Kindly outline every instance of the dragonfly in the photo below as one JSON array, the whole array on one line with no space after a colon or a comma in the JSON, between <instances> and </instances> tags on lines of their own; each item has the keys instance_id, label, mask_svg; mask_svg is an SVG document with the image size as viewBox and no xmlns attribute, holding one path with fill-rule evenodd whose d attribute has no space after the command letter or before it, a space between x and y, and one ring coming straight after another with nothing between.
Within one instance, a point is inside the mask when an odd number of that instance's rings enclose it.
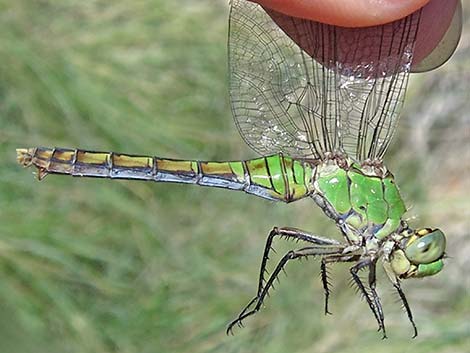
<instances>
[{"instance_id":1,"label":"dragonfly","mask_svg":"<svg viewBox=\"0 0 470 353\"><path fill-rule=\"evenodd\" d=\"M396 130L410 71L427 71L445 62L455 50L461 30L461 5L458 1L451 23L440 44L419 64L413 64L415 42L425 8L392 23L368 28L345 28L287 16L245 0L232 0L229 21L229 87L232 110L236 126L245 142L261 156L254 159L224 162L175 159L78 149L40 147L16 149L18 162L26 167L35 166L39 180L50 174L191 184L242 191L268 200L289 203L309 197L336 225L342 236L342 241L290 227L275 227L269 232L263 252L256 294L228 326L227 333L260 310L275 281L290 261L305 258L320 259L321 278L324 294L324 313L329 314L330 286L328 268L337 263L349 263L352 282L364 297L385 339L386 333L382 304L376 289L376 268L381 265L401 300L415 337L417 330L411 310L401 286L402 280L436 275L444 268L446 237L440 229L427 227L413 229L405 219L406 207L393 175L382 162ZM305 246L288 251L273 268L271 274L267 272L273 242L278 237L302 242ZM360 277L360 271L367 271L367 279Z\"/></svg>"}]
</instances>

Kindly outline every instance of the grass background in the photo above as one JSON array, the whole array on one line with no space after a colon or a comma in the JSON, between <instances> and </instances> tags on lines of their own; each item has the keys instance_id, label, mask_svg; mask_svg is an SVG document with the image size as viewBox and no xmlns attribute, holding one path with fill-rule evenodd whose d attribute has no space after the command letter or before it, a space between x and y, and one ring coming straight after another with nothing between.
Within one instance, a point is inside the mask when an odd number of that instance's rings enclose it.
<instances>
[{"instance_id":1,"label":"grass background","mask_svg":"<svg viewBox=\"0 0 470 353\"><path fill-rule=\"evenodd\" d=\"M15 163L15 148L39 145L73 147L205 160L244 159L255 156L240 140L230 116L226 76L226 40L228 7L225 1L206 0L154 1L0 0L0 276L0 352L123 352L363 352L468 352L470 328L469 263L470 171L470 42L468 17L458 52L447 65L431 73L413 76L397 139L386 159L409 205L412 225L439 226L447 232L449 258L443 272L436 277L403 283L420 329L420 336L412 341L410 326L390 287L382 280L378 287L384 301L390 340L381 341L373 318L366 305L348 285L347 268L340 265L332 269L333 279L332 317L323 316L323 298L317 261L294 263L263 310L232 337L225 336L225 326L254 294L265 236L273 226L296 226L318 234L339 237L337 229L309 199L291 205L275 204L240 193L188 186L121 181L89 180L50 176L41 184ZM276 244L279 254L293 245L280 242Z\"/></svg>"}]
</instances>

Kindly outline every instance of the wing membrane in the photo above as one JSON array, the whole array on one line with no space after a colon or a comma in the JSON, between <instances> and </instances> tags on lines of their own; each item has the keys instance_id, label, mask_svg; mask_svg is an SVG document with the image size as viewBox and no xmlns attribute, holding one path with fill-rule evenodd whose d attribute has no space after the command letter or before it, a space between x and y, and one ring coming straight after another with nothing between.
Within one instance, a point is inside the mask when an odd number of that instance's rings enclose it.
<instances>
[{"instance_id":1,"label":"wing membrane","mask_svg":"<svg viewBox=\"0 0 470 353\"><path fill-rule=\"evenodd\" d=\"M382 158L387 149L398 121L398 116L403 100L412 58L412 51L420 14L416 13L402 20L382 26L363 28L343 28L287 16L243 0L234 0L231 8L229 42L230 88L232 106L235 122L242 136L249 146L263 155L280 152L296 157L309 158L323 158L326 152L342 152L357 160Z\"/></svg>"}]
</instances>

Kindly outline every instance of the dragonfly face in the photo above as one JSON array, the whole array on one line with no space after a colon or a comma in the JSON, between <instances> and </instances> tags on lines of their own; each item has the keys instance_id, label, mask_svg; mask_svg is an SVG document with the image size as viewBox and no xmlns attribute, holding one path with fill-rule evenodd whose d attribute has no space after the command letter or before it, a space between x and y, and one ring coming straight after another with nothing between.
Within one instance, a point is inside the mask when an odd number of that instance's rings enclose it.
<instances>
[{"instance_id":1,"label":"dragonfly face","mask_svg":"<svg viewBox=\"0 0 470 353\"><path fill-rule=\"evenodd\" d=\"M403 249L396 250L392 253L390 263L393 270L398 277L403 278L424 277L433 275L441 271L444 265L442 258L445 253L446 239L444 233L438 229L423 228L417 230L408 237L404 239L404 244Z\"/></svg>"}]
</instances>

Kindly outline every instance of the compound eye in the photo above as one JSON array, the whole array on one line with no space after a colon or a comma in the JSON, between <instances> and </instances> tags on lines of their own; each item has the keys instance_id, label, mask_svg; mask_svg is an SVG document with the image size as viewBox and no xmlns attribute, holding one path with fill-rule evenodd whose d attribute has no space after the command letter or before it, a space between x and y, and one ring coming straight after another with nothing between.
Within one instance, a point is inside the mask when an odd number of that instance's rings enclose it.
<instances>
[{"instance_id":1,"label":"compound eye","mask_svg":"<svg viewBox=\"0 0 470 353\"><path fill-rule=\"evenodd\" d=\"M406 246L405 251L405 255L412 263L419 264L429 264L441 258L445 252L446 240L443 232L438 229L425 231L424 229L416 231L415 236L412 237Z\"/></svg>"}]
</instances>

